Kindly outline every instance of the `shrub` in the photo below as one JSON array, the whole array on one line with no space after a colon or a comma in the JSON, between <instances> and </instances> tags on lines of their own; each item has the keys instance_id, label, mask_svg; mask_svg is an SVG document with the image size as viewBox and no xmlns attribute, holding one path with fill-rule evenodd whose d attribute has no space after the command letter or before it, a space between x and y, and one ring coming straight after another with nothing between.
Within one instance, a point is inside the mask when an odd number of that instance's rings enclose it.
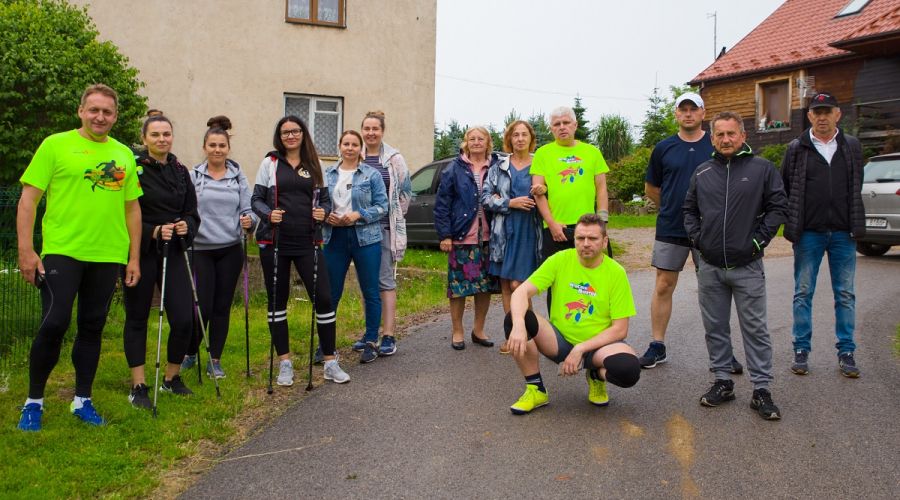
<instances>
[{"instance_id":1,"label":"shrub","mask_svg":"<svg viewBox=\"0 0 900 500\"><path fill-rule=\"evenodd\" d=\"M644 180L652 149L647 147L639 147L631 154L611 166L610 171L607 175L607 180L610 198L615 198L625 201L630 201L633 194L643 195L644 189Z\"/></svg>"},{"instance_id":2,"label":"shrub","mask_svg":"<svg viewBox=\"0 0 900 500\"><path fill-rule=\"evenodd\" d=\"M758 155L772 162L776 167L780 169L788 144L773 144L764 146L759 150Z\"/></svg>"}]
</instances>

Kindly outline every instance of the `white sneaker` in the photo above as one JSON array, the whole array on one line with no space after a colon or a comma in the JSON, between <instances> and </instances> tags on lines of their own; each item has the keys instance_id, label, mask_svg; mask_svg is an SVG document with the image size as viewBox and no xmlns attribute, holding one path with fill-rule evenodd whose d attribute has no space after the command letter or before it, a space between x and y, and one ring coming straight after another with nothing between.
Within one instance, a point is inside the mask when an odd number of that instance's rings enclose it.
<instances>
[{"instance_id":1,"label":"white sneaker","mask_svg":"<svg viewBox=\"0 0 900 500\"><path fill-rule=\"evenodd\" d=\"M350 381L350 378L348 374L342 370L338 363L337 359L325 361L324 368L324 379L332 381L339 384L342 384Z\"/></svg>"},{"instance_id":2,"label":"white sneaker","mask_svg":"<svg viewBox=\"0 0 900 500\"><path fill-rule=\"evenodd\" d=\"M293 386L293 371L292 364L290 360L284 360L280 362L279 369L279 373L276 381L277 385L284 386Z\"/></svg>"}]
</instances>

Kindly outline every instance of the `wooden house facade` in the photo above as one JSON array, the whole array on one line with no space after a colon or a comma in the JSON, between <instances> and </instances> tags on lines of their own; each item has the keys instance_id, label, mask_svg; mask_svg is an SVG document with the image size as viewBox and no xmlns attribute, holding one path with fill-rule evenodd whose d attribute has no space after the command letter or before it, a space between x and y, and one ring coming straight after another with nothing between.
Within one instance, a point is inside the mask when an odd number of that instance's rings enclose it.
<instances>
[{"instance_id":1,"label":"wooden house facade","mask_svg":"<svg viewBox=\"0 0 900 500\"><path fill-rule=\"evenodd\" d=\"M750 145L756 148L771 144L786 144L809 126L806 115L809 98L817 92L828 92L834 95L841 105L843 117L839 126L860 138L872 154L900 150L900 0L787 0L777 10L730 50L688 83L699 87L706 106L707 120L720 111L736 111L743 117Z\"/></svg>"}]
</instances>

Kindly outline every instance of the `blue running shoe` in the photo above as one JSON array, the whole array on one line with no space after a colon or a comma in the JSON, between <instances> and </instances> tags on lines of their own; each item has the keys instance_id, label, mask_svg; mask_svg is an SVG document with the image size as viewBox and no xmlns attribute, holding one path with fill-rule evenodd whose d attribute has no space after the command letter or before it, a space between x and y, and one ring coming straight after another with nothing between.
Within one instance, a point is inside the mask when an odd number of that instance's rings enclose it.
<instances>
[{"instance_id":1,"label":"blue running shoe","mask_svg":"<svg viewBox=\"0 0 900 500\"><path fill-rule=\"evenodd\" d=\"M23 431L36 432L41 430L41 421L43 410L41 405L37 403L30 403L21 407L21 416L17 428Z\"/></svg>"},{"instance_id":2,"label":"blue running shoe","mask_svg":"<svg viewBox=\"0 0 900 500\"><path fill-rule=\"evenodd\" d=\"M190 369L196 365L198 357L196 353L193 355L186 355L183 360L181 364L181 371L185 371Z\"/></svg>"},{"instance_id":3,"label":"blue running shoe","mask_svg":"<svg viewBox=\"0 0 900 500\"><path fill-rule=\"evenodd\" d=\"M71 413L84 422L91 425L98 426L106 425L106 420L101 417L96 411L93 406L91 400L88 399L83 402L83 406L79 409L75 409L73 401L70 407Z\"/></svg>"},{"instance_id":4,"label":"blue running shoe","mask_svg":"<svg viewBox=\"0 0 900 500\"><path fill-rule=\"evenodd\" d=\"M360 339L353 343L352 346L352 350L357 352L361 352L365 350L366 346L366 341L362 338L360 338Z\"/></svg>"},{"instance_id":5,"label":"blue running shoe","mask_svg":"<svg viewBox=\"0 0 900 500\"><path fill-rule=\"evenodd\" d=\"M394 336L383 336L379 347L378 354L380 356L390 356L397 352L397 347L396 340Z\"/></svg>"}]
</instances>

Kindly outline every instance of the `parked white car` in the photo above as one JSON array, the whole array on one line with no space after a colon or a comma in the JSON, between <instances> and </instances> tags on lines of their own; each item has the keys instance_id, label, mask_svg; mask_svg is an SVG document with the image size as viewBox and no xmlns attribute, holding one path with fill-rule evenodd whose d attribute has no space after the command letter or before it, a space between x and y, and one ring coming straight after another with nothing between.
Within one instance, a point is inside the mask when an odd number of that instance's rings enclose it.
<instances>
[{"instance_id":1,"label":"parked white car","mask_svg":"<svg viewBox=\"0 0 900 500\"><path fill-rule=\"evenodd\" d=\"M892 245L900 245L900 152L872 157L864 170L864 177L862 189L862 197L865 208L866 218L866 232L865 236L857 240L857 249L859 253L869 256L880 256L889 251Z\"/></svg>"}]
</instances>

